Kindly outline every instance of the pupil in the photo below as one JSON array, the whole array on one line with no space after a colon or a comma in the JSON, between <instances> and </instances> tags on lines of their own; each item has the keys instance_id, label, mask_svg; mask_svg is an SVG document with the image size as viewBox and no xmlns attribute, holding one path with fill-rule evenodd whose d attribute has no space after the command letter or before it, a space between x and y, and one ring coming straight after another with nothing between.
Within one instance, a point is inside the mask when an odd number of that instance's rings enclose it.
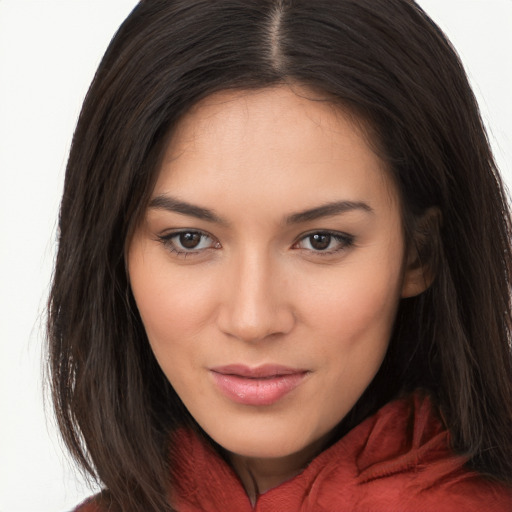
<instances>
[{"instance_id":1,"label":"pupil","mask_svg":"<svg viewBox=\"0 0 512 512\"><path fill-rule=\"evenodd\" d=\"M331 235L327 234L316 234L311 236L311 243L312 247L318 250L324 250L328 248L330 244L331 240Z\"/></svg>"},{"instance_id":2,"label":"pupil","mask_svg":"<svg viewBox=\"0 0 512 512\"><path fill-rule=\"evenodd\" d=\"M179 239L181 245L185 248L190 249L194 249L199 243L201 239L201 235L198 233L188 232L190 233L184 233L180 234Z\"/></svg>"}]
</instances>

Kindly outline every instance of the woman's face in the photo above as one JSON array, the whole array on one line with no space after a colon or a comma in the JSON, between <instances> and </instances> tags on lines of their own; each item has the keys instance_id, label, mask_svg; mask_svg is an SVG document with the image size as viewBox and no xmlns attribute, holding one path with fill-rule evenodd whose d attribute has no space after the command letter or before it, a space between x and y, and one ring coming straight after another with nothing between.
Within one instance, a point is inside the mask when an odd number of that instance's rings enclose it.
<instances>
[{"instance_id":1,"label":"woman's face","mask_svg":"<svg viewBox=\"0 0 512 512\"><path fill-rule=\"evenodd\" d=\"M130 244L128 258L131 286L153 351L166 376L194 418L213 439L230 452L246 457L277 458L308 451L334 428L357 401L378 370L385 355L400 296L415 294L404 258L405 251L397 192L383 165L348 116L328 103L305 99L284 86L254 91L222 92L205 99L183 118L167 149L149 207Z\"/></svg>"}]
</instances>

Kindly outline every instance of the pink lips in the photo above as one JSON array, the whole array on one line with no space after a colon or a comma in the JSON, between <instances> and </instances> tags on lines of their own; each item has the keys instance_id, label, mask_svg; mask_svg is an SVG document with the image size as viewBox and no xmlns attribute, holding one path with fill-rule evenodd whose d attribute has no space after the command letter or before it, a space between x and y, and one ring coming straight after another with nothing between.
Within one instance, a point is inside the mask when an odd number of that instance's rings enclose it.
<instances>
[{"instance_id":1,"label":"pink lips","mask_svg":"<svg viewBox=\"0 0 512 512\"><path fill-rule=\"evenodd\" d=\"M271 405L279 400L296 388L302 381L308 372L304 370L275 365L268 365L252 368L241 365L229 365L220 367L211 368L211 373L218 388L225 396L238 403L257 406Z\"/></svg>"}]
</instances>

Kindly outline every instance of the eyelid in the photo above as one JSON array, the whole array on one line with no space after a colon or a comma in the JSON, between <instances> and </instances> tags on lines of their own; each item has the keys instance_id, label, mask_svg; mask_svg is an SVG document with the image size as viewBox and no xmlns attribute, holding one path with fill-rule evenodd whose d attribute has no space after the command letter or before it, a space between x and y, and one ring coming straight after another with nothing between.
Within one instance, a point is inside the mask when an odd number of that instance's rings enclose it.
<instances>
[{"instance_id":1,"label":"eyelid","mask_svg":"<svg viewBox=\"0 0 512 512\"><path fill-rule=\"evenodd\" d=\"M316 256L326 256L336 254L347 250L354 245L355 239L353 235L344 232L333 230L326 230L318 229L316 230L312 230L302 234L298 237L292 246L293 249L304 250ZM327 235L338 241L340 245L340 247L333 249L317 250L305 248L297 247L299 243L316 234Z\"/></svg>"},{"instance_id":2,"label":"eyelid","mask_svg":"<svg viewBox=\"0 0 512 512\"><path fill-rule=\"evenodd\" d=\"M220 244L216 237L205 231L200 229L192 228L188 229L184 228L178 228L180 229L171 230L157 236L157 241L161 243L168 251L177 255L185 257L192 256L197 256L202 254L207 251L220 248ZM206 237L210 239L212 243L209 247L205 247L196 249L194 248L189 249L177 247L172 240L179 236L187 233L192 233L201 235L202 237Z\"/></svg>"},{"instance_id":3,"label":"eyelid","mask_svg":"<svg viewBox=\"0 0 512 512\"><path fill-rule=\"evenodd\" d=\"M197 256L203 254L207 251L214 249L220 249L221 245L217 238L206 231L194 228L180 228L174 230L166 231L165 233L157 235L157 240L170 252L182 257L193 256ZM354 245L355 237L352 235L341 231L316 229L309 231L298 236L292 245L292 249L303 250L308 252L316 256L326 256L336 254L347 250ZM179 236L187 233L198 234L211 240L211 244L207 247L195 248L179 248L172 240ZM299 243L317 234L326 235L337 241L339 246L333 249L319 249L299 247Z\"/></svg>"}]
</instances>

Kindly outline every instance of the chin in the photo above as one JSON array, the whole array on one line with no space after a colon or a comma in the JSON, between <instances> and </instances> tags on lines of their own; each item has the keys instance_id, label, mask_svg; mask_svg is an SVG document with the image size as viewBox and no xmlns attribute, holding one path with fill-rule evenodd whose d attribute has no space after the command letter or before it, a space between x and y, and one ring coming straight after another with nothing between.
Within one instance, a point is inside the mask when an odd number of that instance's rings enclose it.
<instances>
[{"instance_id":1,"label":"chin","mask_svg":"<svg viewBox=\"0 0 512 512\"><path fill-rule=\"evenodd\" d=\"M217 425L218 428L203 428L212 439L230 453L249 458L271 459L287 457L303 451L313 451L313 456L320 452L331 429L326 432L305 428L304 424L298 421L288 424L283 424L277 421L272 421L268 418L262 418L261 422L255 421L237 425L235 422Z\"/></svg>"},{"instance_id":2,"label":"chin","mask_svg":"<svg viewBox=\"0 0 512 512\"><path fill-rule=\"evenodd\" d=\"M301 451L304 447L303 444L299 443L292 445L283 446L282 439L273 437L271 440L267 438L250 440L236 440L233 442L224 443L223 448L233 454L248 458L269 459L283 458L294 454Z\"/></svg>"}]
</instances>

